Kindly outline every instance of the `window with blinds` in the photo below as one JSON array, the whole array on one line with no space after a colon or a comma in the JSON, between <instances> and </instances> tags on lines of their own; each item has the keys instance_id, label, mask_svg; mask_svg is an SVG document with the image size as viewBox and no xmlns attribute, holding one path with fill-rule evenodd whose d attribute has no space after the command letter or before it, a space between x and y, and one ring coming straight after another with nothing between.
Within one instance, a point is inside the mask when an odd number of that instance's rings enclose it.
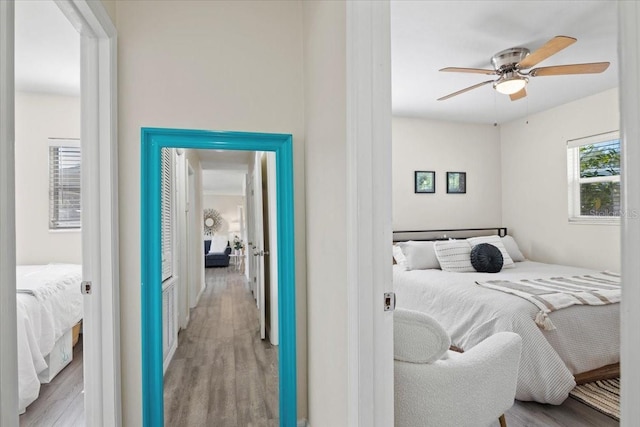
<instances>
[{"instance_id":1,"label":"window with blinds","mask_svg":"<svg viewBox=\"0 0 640 427\"><path fill-rule=\"evenodd\" d=\"M79 229L81 225L81 157L80 144L78 140L49 139L49 228L53 230L68 229Z\"/></svg>"},{"instance_id":2,"label":"window with blinds","mask_svg":"<svg viewBox=\"0 0 640 427\"><path fill-rule=\"evenodd\" d=\"M174 275L172 270L173 264L172 250L173 244L173 177L173 158L171 149L163 148L161 150L161 218L162 274L162 280L164 281Z\"/></svg>"},{"instance_id":3,"label":"window with blinds","mask_svg":"<svg viewBox=\"0 0 640 427\"><path fill-rule=\"evenodd\" d=\"M621 156L619 132L609 132L604 134L568 141L567 147L568 153L569 209L569 221L617 221L621 215L620 188L620 172Z\"/></svg>"}]
</instances>

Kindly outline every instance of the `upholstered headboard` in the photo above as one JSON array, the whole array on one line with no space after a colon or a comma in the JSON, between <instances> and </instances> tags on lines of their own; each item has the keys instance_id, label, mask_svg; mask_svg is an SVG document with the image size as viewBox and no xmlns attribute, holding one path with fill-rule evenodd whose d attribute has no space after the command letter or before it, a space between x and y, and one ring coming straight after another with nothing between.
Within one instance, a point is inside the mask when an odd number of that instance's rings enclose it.
<instances>
[{"instance_id":1,"label":"upholstered headboard","mask_svg":"<svg viewBox=\"0 0 640 427\"><path fill-rule=\"evenodd\" d=\"M507 227L497 227L493 228L480 228L458 229L425 230L407 231L393 231L393 243L412 240L417 241L428 241L454 239L464 239L474 237L493 235L497 235L503 237L507 235Z\"/></svg>"}]
</instances>

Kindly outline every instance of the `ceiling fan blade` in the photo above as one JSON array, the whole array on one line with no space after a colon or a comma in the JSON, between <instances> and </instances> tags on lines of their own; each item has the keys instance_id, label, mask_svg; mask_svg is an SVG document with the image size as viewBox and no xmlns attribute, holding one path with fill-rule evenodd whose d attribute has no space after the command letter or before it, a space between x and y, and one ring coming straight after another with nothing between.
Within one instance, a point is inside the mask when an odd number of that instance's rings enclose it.
<instances>
[{"instance_id":1,"label":"ceiling fan blade","mask_svg":"<svg viewBox=\"0 0 640 427\"><path fill-rule=\"evenodd\" d=\"M519 91L513 94L509 95L511 100L511 101L515 101L525 97L527 96L527 93L525 88L524 88Z\"/></svg>"},{"instance_id":2,"label":"ceiling fan blade","mask_svg":"<svg viewBox=\"0 0 640 427\"><path fill-rule=\"evenodd\" d=\"M450 94L442 97L438 99L438 101L442 101L466 92L480 87L490 83L493 83L493 80L489 80L484 82L483 82L466 88Z\"/></svg>"},{"instance_id":3,"label":"ceiling fan blade","mask_svg":"<svg viewBox=\"0 0 640 427\"><path fill-rule=\"evenodd\" d=\"M530 68L535 65L574 43L578 40L574 38L565 36L556 36L538 49L530 54L517 64L518 69L525 69Z\"/></svg>"},{"instance_id":4,"label":"ceiling fan blade","mask_svg":"<svg viewBox=\"0 0 640 427\"><path fill-rule=\"evenodd\" d=\"M493 70L473 68L448 67L445 68L441 69L438 71L445 72L455 72L470 73L490 75L495 75L497 71Z\"/></svg>"},{"instance_id":5,"label":"ceiling fan blade","mask_svg":"<svg viewBox=\"0 0 640 427\"><path fill-rule=\"evenodd\" d=\"M609 67L610 63L608 62L601 62L597 63L575 64L567 65L543 67L531 70L529 75L533 77L540 76L566 75L575 74L583 74L602 73Z\"/></svg>"}]
</instances>

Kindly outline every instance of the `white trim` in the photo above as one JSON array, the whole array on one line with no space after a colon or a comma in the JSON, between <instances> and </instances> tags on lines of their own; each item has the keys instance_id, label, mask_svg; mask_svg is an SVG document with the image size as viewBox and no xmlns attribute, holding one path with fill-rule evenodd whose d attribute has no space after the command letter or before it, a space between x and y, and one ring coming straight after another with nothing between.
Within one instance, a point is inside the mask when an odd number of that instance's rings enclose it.
<instances>
[{"instance_id":1,"label":"white trim","mask_svg":"<svg viewBox=\"0 0 640 427\"><path fill-rule=\"evenodd\" d=\"M608 131L600 134L592 135L585 137L578 138L567 140L567 148L572 148L579 147L585 145L594 144L611 140L620 139L620 131Z\"/></svg>"},{"instance_id":2,"label":"white trim","mask_svg":"<svg viewBox=\"0 0 640 427\"><path fill-rule=\"evenodd\" d=\"M84 303L90 307L91 319L85 319L83 327L87 332L84 339L85 363L85 424L93 426L121 426L119 279L119 268L117 154L117 69L116 30L101 2L86 0L54 0L81 35L81 135L83 159L82 188L88 190L83 192L83 279L93 281L93 294L84 297Z\"/></svg>"},{"instance_id":3,"label":"white trim","mask_svg":"<svg viewBox=\"0 0 640 427\"><path fill-rule=\"evenodd\" d=\"M57 138L49 137L48 140L48 146L53 147L81 147L80 139L72 138Z\"/></svg>"},{"instance_id":4,"label":"white trim","mask_svg":"<svg viewBox=\"0 0 640 427\"><path fill-rule=\"evenodd\" d=\"M15 234L15 196L14 113L14 2L0 1L0 334L1 338L0 343L0 426L18 426L18 384L16 302L15 291L16 257Z\"/></svg>"},{"instance_id":5,"label":"white trim","mask_svg":"<svg viewBox=\"0 0 640 427\"><path fill-rule=\"evenodd\" d=\"M188 187L186 165L186 158L184 149L176 149L176 168L177 186L176 190L177 196L177 213L176 217L177 223L176 243L178 244L177 257L176 256L178 265L173 268L180 277L177 302L178 306L178 325L180 329L186 329L189 317L188 292L188 248L187 243L189 240L187 233L188 197Z\"/></svg>"},{"instance_id":6,"label":"white trim","mask_svg":"<svg viewBox=\"0 0 640 427\"><path fill-rule=\"evenodd\" d=\"M569 218L569 224L576 225L615 225L619 226L621 222L620 221L620 217L606 216L600 216L596 217L592 216L581 216Z\"/></svg>"},{"instance_id":7,"label":"white trim","mask_svg":"<svg viewBox=\"0 0 640 427\"><path fill-rule=\"evenodd\" d=\"M628 1L619 1L619 35L620 87L625 89L620 91L620 100L622 147L623 152L621 202L625 211L631 212L640 210L640 126L638 119L640 112L640 35L640 4ZM640 321L640 265L637 258L640 253L640 219L627 217L622 218L621 236L622 276L625 284L622 288L621 309L621 427L634 426L640 418L640 407L637 403L640 399L640 367L637 362L639 353L636 342L638 337L637 326Z\"/></svg>"},{"instance_id":8,"label":"white trim","mask_svg":"<svg viewBox=\"0 0 640 427\"><path fill-rule=\"evenodd\" d=\"M390 426L394 425L393 408L393 312L383 312L383 293L391 290L391 199L391 105L390 6L388 1L371 2L347 2L347 180L347 244L348 287L347 296L348 328L348 425L365 427Z\"/></svg>"}]
</instances>

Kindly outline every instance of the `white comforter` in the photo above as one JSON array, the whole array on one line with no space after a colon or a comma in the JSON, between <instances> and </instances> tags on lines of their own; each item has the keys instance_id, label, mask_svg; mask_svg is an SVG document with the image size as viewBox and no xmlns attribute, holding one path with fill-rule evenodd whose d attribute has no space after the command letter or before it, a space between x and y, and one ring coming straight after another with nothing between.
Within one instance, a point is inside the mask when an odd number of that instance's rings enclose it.
<instances>
[{"instance_id":1,"label":"white comforter","mask_svg":"<svg viewBox=\"0 0 640 427\"><path fill-rule=\"evenodd\" d=\"M464 349L469 349L494 333L501 331L514 331L524 339L518 379L516 398L520 400L554 404L561 404L575 385L573 374L584 372L610 364L619 362L619 304L600 306L574 306L559 310L549 315L557 329L552 331L541 331L533 320L539 308L524 299L505 293L480 287L474 282L501 278L513 280L588 274L594 271L578 268L525 261L516 263L514 268L505 269L496 274L484 273L452 273L439 270L420 270L406 271L394 264L394 285L398 307L425 312L438 320L451 336L453 344Z\"/></svg>"},{"instance_id":2,"label":"white comforter","mask_svg":"<svg viewBox=\"0 0 640 427\"><path fill-rule=\"evenodd\" d=\"M80 292L81 266L66 264L51 264L47 265L18 266L16 271L17 311L18 366L19 384L19 405L20 413L38 397L40 388L38 373L47 368L45 357L50 353L58 339L75 324L82 319L83 311L82 296Z\"/></svg>"}]
</instances>

